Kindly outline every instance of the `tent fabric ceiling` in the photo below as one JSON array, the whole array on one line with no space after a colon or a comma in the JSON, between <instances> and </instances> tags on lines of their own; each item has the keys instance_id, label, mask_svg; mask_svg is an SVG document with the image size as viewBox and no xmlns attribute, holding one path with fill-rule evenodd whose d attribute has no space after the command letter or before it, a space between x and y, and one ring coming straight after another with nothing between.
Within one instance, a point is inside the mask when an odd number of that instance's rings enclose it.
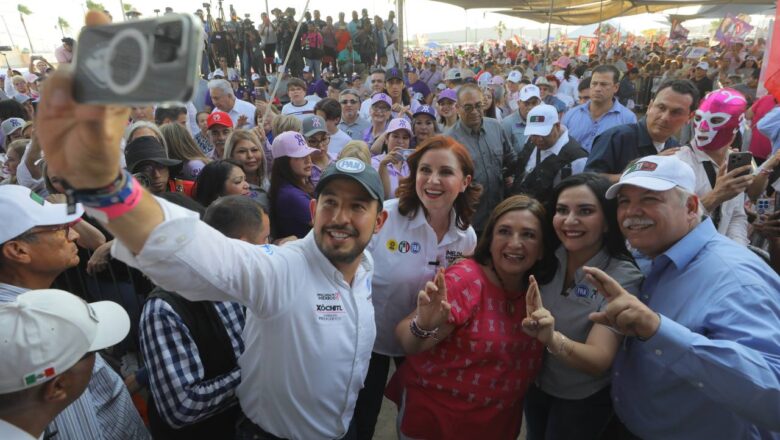
<instances>
[{"instance_id":1,"label":"tent fabric ceiling","mask_svg":"<svg viewBox=\"0 0 780 440\"><path fill-rule=\"evenodd\" d=\"M554 24L567 25L582 25L595 23L615 17L657 12L678 7L697 5L741 4L748 5L775 5L775 0L620 0L552 0L552 14L550 15L551 0L436 0L438 1L468 9L482 8L505 9L494 12L544 23L549 21Z\"/></svg>"}]
</instances>

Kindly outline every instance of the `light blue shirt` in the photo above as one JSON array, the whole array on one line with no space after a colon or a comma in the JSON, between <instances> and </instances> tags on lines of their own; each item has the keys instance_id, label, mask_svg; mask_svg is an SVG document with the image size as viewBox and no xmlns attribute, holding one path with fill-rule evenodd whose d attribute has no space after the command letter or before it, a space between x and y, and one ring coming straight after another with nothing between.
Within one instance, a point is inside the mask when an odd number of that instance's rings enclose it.
<instances>
[{"instance_id":1,"label":"light blue shirt","mask_svg":"<svg viewBox=\"0 0 780 440\"><path fill-rule=\"evenodd\" d=\"M704 221L649 265L639 298L662 317L657 333L645 342L627 337L613 364L612 393L614 407L622 422L637 436L648 439L737 439L780 438L780 277L746 248L717 233L710 219Z\"/></svg>"},{"instance_id":2,"label":"light blue shirt","mask_svg":"<svg viewBox=\"0 0 780 440\"><path fill-rule=\"evenodd\" d=\"M566 112L561 123L569 129L570 136L577 140L586 151L590 152L595 138L603 132L613 127L625 124L636 123L637 119L634 113L622 105L615 99L613 99L613 107L609 110L596 121L592 119L589 109L590 101L584 104L579 105Z\"/></svg>"}]
</instances>

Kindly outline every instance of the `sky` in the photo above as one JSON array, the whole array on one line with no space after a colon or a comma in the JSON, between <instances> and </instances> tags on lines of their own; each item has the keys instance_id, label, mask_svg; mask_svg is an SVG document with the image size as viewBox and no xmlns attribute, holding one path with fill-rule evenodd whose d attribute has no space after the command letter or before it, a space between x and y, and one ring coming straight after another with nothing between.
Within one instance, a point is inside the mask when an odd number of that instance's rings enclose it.
<instances>
[{"instance_id":1,"label":"sky","mask_svg":"<svg viewBox=\"0 0 780 440\"><path fill-rule=\"evenodd\" d=\"M533 35L548 25L511 17L483 10L464 10L458 7L427 0L406 0L405 13L407 40L411 39L414 35L456 30L494 27L502 20L508 29L505 35L520 34L523 29L534 30ZM83 22L83 15L86 9L85 1L75 0L22 0L21 3L28 7L33 14L25 18L35 53L50 53L59 43L61 35L57 25L58 17L63 17L73 28L65 35L74 37ZM370 16L377 14L385 18L395 4L388 0L310 0L309 10L319 9L324 17L331 14L336 20L340 11L345 11L349 21L351 11L367 8ZM0 3L0 45L11 45L11 38L18 47L29 47L16 7L20 0L6 0ZM147 17L154 16L154 9L169 6L178 12L195 12L205 0L130 0L129 3ZM229 5L233 4L240 16L251 12L253 21L258 22L260 13L265 10L264 3L256 0L225 0L223 4L225 13L229 15ZM656 23L664 21L662 16L656 14L652 16L644 15L621 18L621 22L625 28L638 30L661 27ZM295 7L298 14L303 10L306 0L268 0L269 9L276 7L283 9L289 6ZM116 21L121 18L119 0L102 0L102 4L111 12ZM216 10L217 1L213 0L212 13Z\"/></svg>"}]
</instances>

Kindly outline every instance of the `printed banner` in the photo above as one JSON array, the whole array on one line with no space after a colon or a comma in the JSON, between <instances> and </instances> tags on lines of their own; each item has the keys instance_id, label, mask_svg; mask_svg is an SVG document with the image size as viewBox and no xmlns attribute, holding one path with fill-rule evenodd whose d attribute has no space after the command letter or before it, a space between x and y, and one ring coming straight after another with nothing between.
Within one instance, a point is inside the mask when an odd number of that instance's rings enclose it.
<instances>
[{"instance_id":1,"label":"printed banner","mask_svg":"<svg viewBox=\"0 0 780 440\"><path fill-rule=\"evenodd\" d=\"M686 40L689 34L689 30L682 26L682 21L678 19L672 19L672 22L669 37L670 40Z\"/></svg>"},{"instance_id":2,"label":"printed banner","mask_svg":"<svg viewBox=\"0 0 780 440\"><path fill-rule=\"evenodd\" d=\"M714 36L714 40L725 45L729 45L738 42L743 42L745 38L753 28L748 22L730 13L728 13L721 22Z\"/></svg>"},{"instance_id":3,"label":"printed banner","mask_svg":"<svg viewBox=\"0 0 780 440\"><path fill-rule=\"evenodd\" d=\"M594 37L587 37L579 36L576 47L576 55L589 55L595 53L597 49L598 39Z\"/></svg>"}]
</instances>

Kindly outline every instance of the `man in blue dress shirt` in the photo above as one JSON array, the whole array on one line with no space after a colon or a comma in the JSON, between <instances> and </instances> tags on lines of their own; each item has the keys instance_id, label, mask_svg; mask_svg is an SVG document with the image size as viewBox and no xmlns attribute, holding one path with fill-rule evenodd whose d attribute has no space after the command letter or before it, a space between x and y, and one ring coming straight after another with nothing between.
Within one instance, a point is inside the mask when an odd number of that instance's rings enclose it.
<instances>
[{"instance_id":1,"label":"man in blue dress shirt","mask_svg":"<svg viewBox=\"0 0 780 440\"><path fill-rule=\"evenodd\" d=\"M594 69L591 77L590 100L567 111L562 120L563 125L568 128L570 136L576 139L589 153L595 137L609 129L619 125L636 123L637 119L634 113L619 103L614 97L618 90L620 73L613 65L600 65Z\"/></svg>"},{"instance_id":2,"label":"man in blue dress shirt","mask_svg":"<svg viewBox=\"0 0 780 440\"><path fill-rule=\"evenodd\" d=\"M606 309L591 315L593 321L609 326L627 336L613 363L612 396L617 415L635 436L650 439L780 439L780 277L746 248L717 233L710 219L701 217L698 199L694 193L695 177L689 166L675 157L646 156L628 168L607 193L608 199L617 197L619 225L629 244L653 260L644 271L646 278L638 296L629 295L617 282L595 267L584 269L590 279L608 301Z\"/></svg>"}]
</instances>

